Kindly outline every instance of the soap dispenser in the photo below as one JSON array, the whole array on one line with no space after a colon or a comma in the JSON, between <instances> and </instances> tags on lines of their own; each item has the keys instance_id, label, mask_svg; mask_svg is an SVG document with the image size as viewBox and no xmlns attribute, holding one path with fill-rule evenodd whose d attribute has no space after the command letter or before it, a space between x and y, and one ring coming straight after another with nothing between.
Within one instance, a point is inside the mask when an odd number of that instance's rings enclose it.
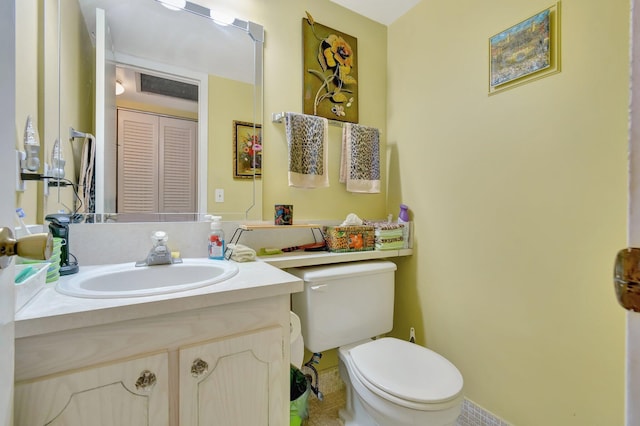
<instances>
[{"instance_id":1,"label":"soap dispenser","mask_svg":"<svg viewBox=\"0 0 640 426\"><path fill-rule=\"evenodd\" d=\"M220 260L224 260L225 248L225 238L224 233L222 229L221 218L220 216L209 216L208 214L207 219L211 220L210 231L208 238L208 257L211 259Z\"/></svg>"}]
</instances>

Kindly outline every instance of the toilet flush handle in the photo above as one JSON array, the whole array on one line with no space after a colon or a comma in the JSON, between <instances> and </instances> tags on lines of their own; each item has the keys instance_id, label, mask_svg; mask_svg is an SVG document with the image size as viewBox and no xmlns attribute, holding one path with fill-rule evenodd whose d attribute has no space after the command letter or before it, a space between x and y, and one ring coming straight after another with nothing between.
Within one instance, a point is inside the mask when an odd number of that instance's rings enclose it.
<instances>
[{"instance_id":1,"label":"toilet flush handle","mask_svg":"<svg viewBox=\"0 0 640 426\"><path fill-rule=\"evenodd\" d=\"M321 284L323 285L319 285L311 286L310 289L314 291L324 291L324 289L328 286L325 284Z\"/></svg>"}]
</instances>

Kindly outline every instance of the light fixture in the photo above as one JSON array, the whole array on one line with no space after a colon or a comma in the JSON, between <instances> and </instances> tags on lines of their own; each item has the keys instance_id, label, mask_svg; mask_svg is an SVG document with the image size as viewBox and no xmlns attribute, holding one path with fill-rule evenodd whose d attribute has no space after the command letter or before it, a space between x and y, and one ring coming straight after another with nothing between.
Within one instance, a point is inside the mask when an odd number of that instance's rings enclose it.
<instances>
[{"instance_id":1,"label":"light fixture","mask_svg":"<svg viewBox=\"0 0 640 426\"><path fill-rule=\"evenodd\" d=\"M230 15L225 13L217 12L210 10L209 15L210 13L210 18L215 22L221 25L226 26L230 25L234 23L235 19L234 17Z\"/></svg>"},{"instance_id":2,"label":"light fixture","mask_svg":"<svg viewBox=\"0 0 640 426\"><path fill-rule=\"evenodd\" d=\"M246 31L248 23L225 13L215 12L208 8L188 0L155 0L167 8L174 11L183 10L202 17L206 17L212 20L219 25L226 26L233 25Z\"/></svg>"},{"instance_id":3,"label":"light fixture","mask_svg":"<svg viewBox=\"0 0 640 426\"><path fill-rule=\"evenodd\" d=\"M186 0L158 0L162 5L171 10L176 11L180 10L185 8L186 4Z\"/></svg>"},{"instance_id":4,"label":"light fixture","mask_svg":"<svg viewBox=\"0 0 640 426\"><path fill-rule=\"evenodd\" d=\"M115 92L116 96L123 94L125 91L125 89L122 83L118 80L116 80L115 88Z\"/></svg>"}]
</instances>

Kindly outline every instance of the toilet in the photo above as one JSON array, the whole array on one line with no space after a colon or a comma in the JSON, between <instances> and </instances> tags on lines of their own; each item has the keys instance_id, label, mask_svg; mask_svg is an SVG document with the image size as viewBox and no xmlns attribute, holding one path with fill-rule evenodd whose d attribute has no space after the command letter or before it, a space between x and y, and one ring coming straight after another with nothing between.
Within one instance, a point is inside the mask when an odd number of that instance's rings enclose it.
<instances>
[{"instance_id":1,"label":"toilet","mask_svg":"<svg viewBox=\"0 0 640 426\"><path fill-rule=\"evenodd\" d=\"M389 337L373 338L391 331L393 323L395 263L386 261L364 261L303 268L291 268L286 271L304 280L304 291L292 294L292 310L300 319L304 346L314 354L338 347L340 375L346 386L346 406L339 414L346 426L393 426L416 425L437 426L454 425L461 410L463 399L463 378L455 366L442 356L426 348L407 341Z\"/></svg>"}]
</instances>

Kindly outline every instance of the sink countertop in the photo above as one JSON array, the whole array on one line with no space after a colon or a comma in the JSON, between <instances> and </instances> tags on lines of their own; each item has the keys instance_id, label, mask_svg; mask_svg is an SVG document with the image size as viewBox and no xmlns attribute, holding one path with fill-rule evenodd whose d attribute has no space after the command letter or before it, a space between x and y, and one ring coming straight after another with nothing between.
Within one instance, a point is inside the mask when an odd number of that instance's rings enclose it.
<instances>
[{"instance_id":1,"label":"sink countertop","mask_svg":"<svg viewBox=\"0 0 640 426\"><path fill-rule=\"evenodd\" d=\"M352 252L342 253L320 252L293 252L280 255L259 257L258 261L238 263L239 271L237 275L223 282L191 290L150 296L106 299L81 298L63 295L55 290L56 283L50 283L15 314L15 338L21 338L121 321L203 308L298 292L303 291L303 282L298 278L279 269L394 257L412 255L412 249ZM105 265L87 266L80 265L80 273ZM60 280L71 279L74 275L61 277Z\"/></svg>"},{"instance_id":2,"label":"sink countertop","mask_svg":"<svg viewBox=\"0 0 640 426\"><path fill-rule=\"evenodd\" d=\"M106 299L81 298L63 295L55 290L56 283L49 284L15 314L15 337L20 338L121 321L228 304L298 292L303 290L303 283L300 279L262 261L238 263L239 271L237 275L223 282L191 290L150 296ZM91 270L97 266L80 266L80 273ZM60 280L70 279L72 276L62 276Z\"/></svg>"}]
</instances>

